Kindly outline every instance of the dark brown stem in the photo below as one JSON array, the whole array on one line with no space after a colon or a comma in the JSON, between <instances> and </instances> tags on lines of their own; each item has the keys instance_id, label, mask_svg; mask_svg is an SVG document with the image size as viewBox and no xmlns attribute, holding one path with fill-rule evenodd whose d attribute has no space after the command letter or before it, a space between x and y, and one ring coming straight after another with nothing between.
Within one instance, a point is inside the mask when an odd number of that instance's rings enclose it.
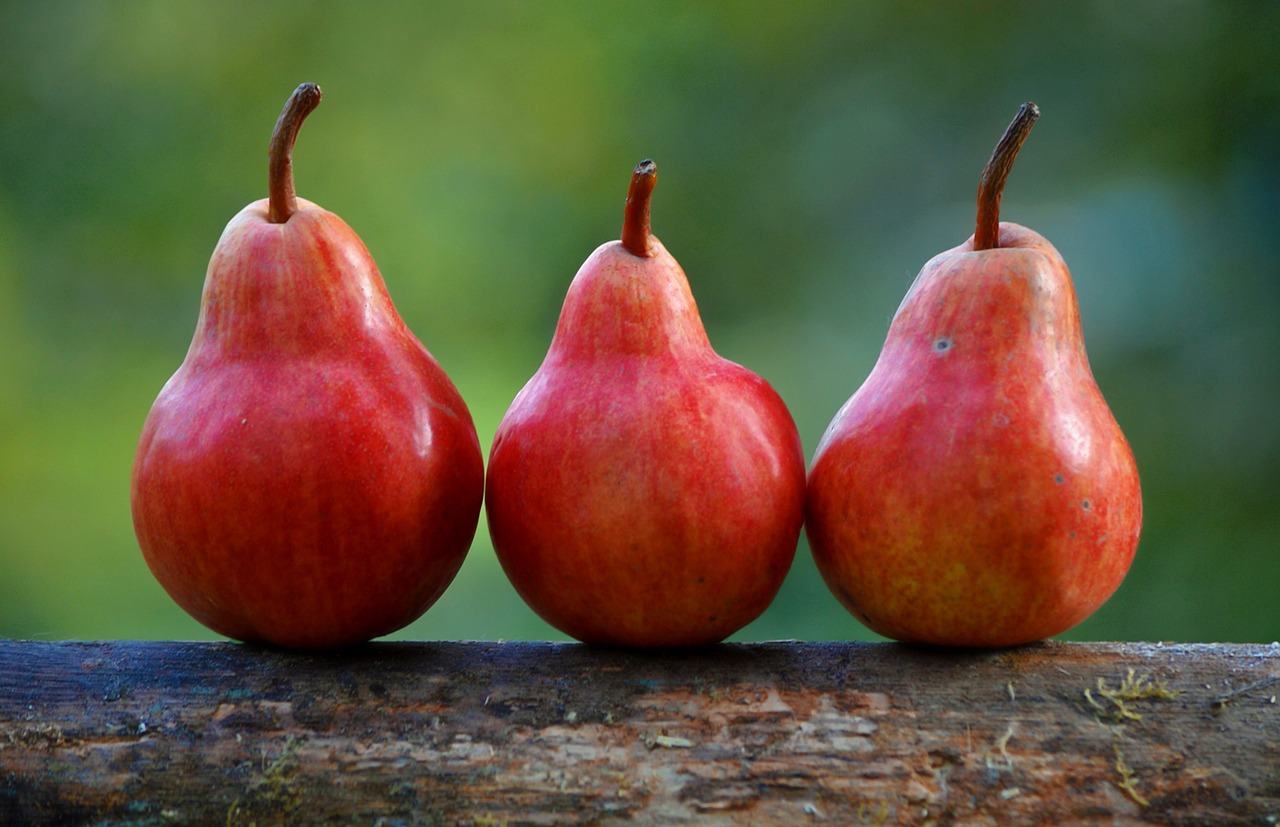
<instances>
[{"instance_id":1,"label":"dark brown stem","mask_svg":"<svg viewBox=\"0 0 1280 827\"><path fill-rule=\"evenodd\" d=\"M650 257L651 251L650 207L651 194L656 183L657 173L656 163L647 159L640 162L634 169L625 206L624 221L621 234L621 243L631 253L640 257Z\"/></svg>"},{"instance_id":2,"label":"dark brown stem","mask_svg":"<svg viewBox=\"0 0 1280 827\"><path fill-rule=\"evenodd\" d=\"M999 216L1002 191L1015 159L1022 145L1040 114L1039 108L1032 101L1023 104L999 141L983 172L978 189L977 204L977 220L973 246L974 251L998 248L999 244Z\"/></svg>"},{"instance_id":3,"label":"dark brown stem","mask_svg":"<svg viewBox=\"0 0 1280 827\"><path fill-rule=\"evenodd\" d=\"M272 223L284 223L298 210L292 169L291 158L297 135L304 120L318 105L322 96L321 88L310 82L301 85L293 92L277 120L269 146L269 213L268 220Z\"/></svg>"}]
</instances>

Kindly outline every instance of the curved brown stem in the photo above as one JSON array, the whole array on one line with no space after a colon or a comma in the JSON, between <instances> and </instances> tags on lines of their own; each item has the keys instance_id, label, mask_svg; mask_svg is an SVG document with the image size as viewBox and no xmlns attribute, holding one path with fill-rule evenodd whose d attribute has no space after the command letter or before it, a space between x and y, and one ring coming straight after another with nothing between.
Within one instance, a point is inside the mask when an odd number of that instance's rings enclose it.
<instances>
[{"instance_id":1,"label":"curved brown stem","mask_svg":"<svg viewBox=\"0 0 1280 827\"><path fill-rule=\"evenodd\" d=\"M999 244L999 215L1002 192L1016 156L1040 114L1040 110L1034 102L1028 102L1023 104L999 141L982 174L978 190L977 203L977 220L973 246L974 251L998 248Z\"/></svg>"},{"instance_id":2,"label":"curved brown stem","mask_svg":"<svg viewBox=\"0 0 1280 827\"><path fill-rule=\"evenodd\" d=\"M656 163L647 159L640 162L634 169L625 206L624 221L621 233L621 243L631 253L640 257L648 257L651 253L650 205L651 195L656 182L657 174Z\"/></svg>"},{"instance_id":3,"label":"curved brown stem","mask_svg":"<svg viewBox=\"0 0 1280 827\"><path fill-rule=\"evenodd\" d=\"M318 105L322 96L321 88L310 82L299 85L287 102L276 123L269 146L269 211L268 220L272 223L285 223L297 209L297 201L292 171L291 157L294 144L303 121Z\"/></svg>"}]
</instances>

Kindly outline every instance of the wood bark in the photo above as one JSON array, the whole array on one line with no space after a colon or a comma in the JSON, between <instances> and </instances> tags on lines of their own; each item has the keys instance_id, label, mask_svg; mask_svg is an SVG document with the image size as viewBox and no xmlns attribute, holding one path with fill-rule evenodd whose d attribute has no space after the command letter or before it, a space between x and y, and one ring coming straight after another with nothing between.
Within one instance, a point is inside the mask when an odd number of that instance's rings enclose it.
<instances>
[{"instance_id":1,"label":"wood bark","mask_svg":"<svg viewBox=\"0 0 1280 827\"><path fill-rule=\"evenodd\" d=\"M1280 820L1280 645L1042 644L1001 651L937 651L887 644L785 642L718 646L696 651L647 653L548 643L377 643L335 654L296 654L230 643L58 642L0 641L0 824L247 824L514 825L518 824L983 825L1085 824L1266 825Z\"/></svg>"}]
</instances>

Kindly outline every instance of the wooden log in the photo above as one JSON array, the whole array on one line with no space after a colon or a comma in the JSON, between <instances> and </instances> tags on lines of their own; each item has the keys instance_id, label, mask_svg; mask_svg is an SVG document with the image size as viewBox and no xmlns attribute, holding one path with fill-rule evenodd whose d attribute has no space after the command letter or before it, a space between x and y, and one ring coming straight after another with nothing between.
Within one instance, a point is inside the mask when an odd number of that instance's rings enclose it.
<instances>
[{"instance_id":1,"label":"wooden log","mask_svg":"<svg viewBox=\"0 0 1280 827\"><path fill-rule=\"evenodd\" d=\"M552 643L377 643L334 655L295 654L229 643L0 642L0 824L433 824L466 825L532 824L973 825L1091 824L1268 825L1280 820L1280 645L1041 644L1003 651L949 653L885 644L787 642L717 646L699 651L643 653Z\"/></svg>"}]
</instances>

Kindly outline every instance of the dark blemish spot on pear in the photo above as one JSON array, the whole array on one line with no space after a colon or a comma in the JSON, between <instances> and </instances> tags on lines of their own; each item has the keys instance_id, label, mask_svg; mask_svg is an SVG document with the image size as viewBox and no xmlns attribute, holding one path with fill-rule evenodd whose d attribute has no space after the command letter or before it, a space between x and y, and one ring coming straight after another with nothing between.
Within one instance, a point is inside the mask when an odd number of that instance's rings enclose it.
<instances>
[{"instance_id":1,"label":"dark blemish spot on pear","mask_svg":"<svg viewBox=\"0 0 1280 827\"><path fill-rule=\"evenodd\" d=\"M950 351L953 345L952 339L949 337L942 337L935 340L932 347L933 351L936 353L942 354Z\"/></svg>"},{"instance_id":2,"label":"dark blemish spot on pear","mask_svg":"<svg viewBox=\"0 0 1280 827\"><path fill-rule=\"evenodd\" d=\"M1089 499L1084 499L1081 504L1082 509L1087 510L1091 510L1091 503Z\"/></svg>"},{"instance_id":3,"label":"dark blemish spot on pear","mask_svg":"<svg viewBox=\"0 0 1280 827\"><path fill-rule=\"evenodd\" d=\"M1060 474L1055 474L1054 478L1055 484L1061 485L1065 483L1065 479L1064 475Z\"/></svg>"}]
</instances>

